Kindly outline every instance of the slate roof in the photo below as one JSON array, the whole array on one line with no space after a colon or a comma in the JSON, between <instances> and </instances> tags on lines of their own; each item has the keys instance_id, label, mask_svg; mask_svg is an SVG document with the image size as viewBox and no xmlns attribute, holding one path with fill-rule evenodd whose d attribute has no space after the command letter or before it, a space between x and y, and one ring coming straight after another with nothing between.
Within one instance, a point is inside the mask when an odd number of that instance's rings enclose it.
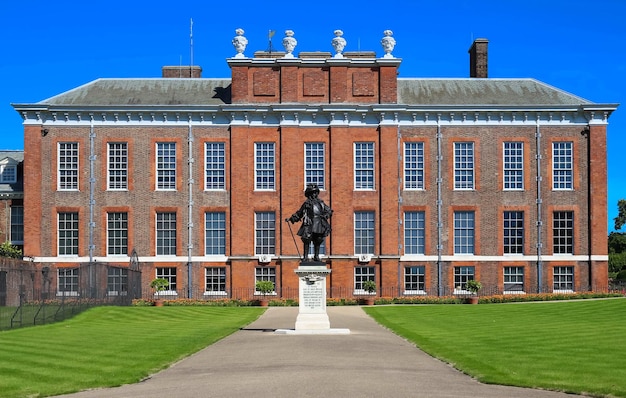
<instances>
[{"instance_id":1,"label":"slate roof","mask_svg":"<svg viewBox=\"0 0 626 398\"><path fill-rule=\"evenodd\" d=\"M185 78L181 79L173 78L131 79L105 79L101 78L61 94L39 102L38 104L47 105L112 106L157 106L180 105L218 105L226 103L217 94L230 87L230 79L195 79Z\"/></svg>"},{"instance_id":2,"label":"slate roof","mask_svg":"<svg viewBox=\"0 0 626 398\"><path fill-rule=\"evenodd\" d=\"M510 106L565 106L593 104L589 101L533 79L476 79L470 78L448 79L434 79L400 78L398 82L398 104L422 106L462 106L491 106L495 105ZM200 106L220 105L230 103L230 79L173 79L153 78L151 79L98 79L84 85L36 103L43 106L68 106L107 107L124 106L151 107L181 105Z\"/></svg>"},{"instance_id":3,"label":"slate roof","mask_svg":"<svg viewBox=\"0 0 626 398\"><path fill-rule=\"evenodd\" d=\"M520 106L574 105L591 104L591 102L533 79L481 79L465 78L463 79L398 79L398 103L428 105L497 105Z\"/></svg>"}]
</instances>

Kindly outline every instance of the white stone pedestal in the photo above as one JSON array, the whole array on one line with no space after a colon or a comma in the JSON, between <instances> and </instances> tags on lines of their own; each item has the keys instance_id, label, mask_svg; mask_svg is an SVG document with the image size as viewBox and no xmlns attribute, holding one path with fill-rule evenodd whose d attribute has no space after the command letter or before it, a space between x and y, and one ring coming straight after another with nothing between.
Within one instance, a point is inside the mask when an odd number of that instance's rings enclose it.
<instances>
[{"instance_id":1,"label":"white stone pedestal","mask_svg":"<svg viewBox=\"0 0 626 398\"><path fill-rule=\"evenodd\" d=\"M326 278L331 272L323 262L303 262L295 272L299 278L299 313L295 325L295 330L278 329L275 333L292 334L350 334L350 329L331 329L326 307Z\"/></svg>"},{"instance_id":2,"label":"white stone pedestal","mask_svg":"<svg viewBox=\"0 0 626 398\"><path fill-rule=\"evenodd\" d=\"M295 330L323 330L330 329L330 324L326 309L326 278L331 272L325 265L321 266L317 265L302 265L295 271L299 278L299 312L295 326Z\"/></svg>"}]
</instances>

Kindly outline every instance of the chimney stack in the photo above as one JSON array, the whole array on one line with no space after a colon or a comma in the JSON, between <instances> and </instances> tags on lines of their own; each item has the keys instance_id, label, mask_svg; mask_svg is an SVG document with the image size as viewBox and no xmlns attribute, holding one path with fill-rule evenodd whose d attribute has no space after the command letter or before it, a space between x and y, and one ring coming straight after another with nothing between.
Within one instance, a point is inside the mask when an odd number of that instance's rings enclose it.
<instances>
[{"instance_id":1,"label":"chimney stack","mask_svg":"<svg viewBox=\"0 0 626 398\"><path fill-rule=\"evenodd\" d=\"M479 38L474 41L471 47L468 51L470 55L470 78L488 78L488 50L488 40L483 38Z\"/></svg>"},{"instance_id":2,"label":"chimney stack","mask_svg":"<svg viewBox=\"0 0 626 398\"><path fill-rule=\"evenodd\" d=\"M199 66L162 66L162 78L201 78L202 68Z\"/></svg>"}]
</instances>

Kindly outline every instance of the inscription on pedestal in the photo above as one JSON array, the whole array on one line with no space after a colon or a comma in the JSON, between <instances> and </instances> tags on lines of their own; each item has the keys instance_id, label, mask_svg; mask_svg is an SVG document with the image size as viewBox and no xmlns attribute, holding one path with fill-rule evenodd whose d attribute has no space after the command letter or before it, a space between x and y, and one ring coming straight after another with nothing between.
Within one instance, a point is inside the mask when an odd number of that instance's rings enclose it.
<instances>
[{"instance_id":1,"label":"inscription on pedestal","mask_svg":"<svg viewBox=\"0 0 626 398\"><path fill-rule=\"evenodd\" d=\"M323 304L322 300L324 296L322 289L316 282L314 285L304 285L302 296L303 300L303 306L307 308L312 309L321 308Z\"/></svg>"}]
</instances>

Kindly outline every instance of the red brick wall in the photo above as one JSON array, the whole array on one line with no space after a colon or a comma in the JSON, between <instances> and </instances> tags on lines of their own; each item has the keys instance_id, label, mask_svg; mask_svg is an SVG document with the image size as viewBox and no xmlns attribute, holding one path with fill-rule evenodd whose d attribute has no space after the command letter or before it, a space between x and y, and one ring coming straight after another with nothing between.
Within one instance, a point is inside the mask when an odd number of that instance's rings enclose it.
<instances>
[{"instance_id":1,"label":"red brick wall","mask_svg":"<svg viewBox=\"0 0 626 398\"><path fill-rule=\"evenodd\" d=\"M231 65L232 75L232 101L237 104L248 103L359 103L367 104L382 103L397 103L397 65L377 66L374 60L369 64L352 65L350 59L331 59L326 64L308 63L303 64L279 60L274 63L251 64L253 63Z\"/></svg>"},{"instance_id":2,"label":"red brick wall","mask_svg":"<svg viewBox=\"0 0 626 398\"><path fill-rule=\"evenodd\" d=\"M24 192L24 254L30 256L38 256L42 254L41 225L42 208L44 204L42 197L43 173L46 168L43 167L41 156L42 147L39 141L41 138L41 125L25 125L24 132Z\"/></svg>"},{"instance_id":3,"label":"red brick wall","mask_svg":"<svg viewBox=\"0 0 626 398\"><path fill-rule=\"evenodd\" d=\"M304 199L304 143L324 142L326 150L326 187L319 196L336 211L331 220L333 231L325 242L332 272L329 287L352 293L354 285L354 211L365 210L375 213L375 258L367 265L376 267L377 282L383 289L402 288L404 265L426 265L426 288L437 288L437 265L435 261L397 261L403 253L403 228L399 223L405 211L424 210L426 218L425 255L437 256L437 126L352 125L340 123L343 113L327 126L271 125L235 124L219 127L193 127L193 170L188 169L188 126L159 125L152 127L96 125L95 129L95 256L106 256L106 212L126 210L129 214L129 250L136 249L139 256L155 256L155 212L176 211L179 261L144 264L148 281L154 278L155 266L177 266L179 294L185 290L187 244L193 244L192 255L204 256L204 212L225 211L227 219L226 267L228 288L254 289L254 268L260 265L254 256L255 236L254 214L259 211L275 211L276 220L276 257L267 266L276 267L278 287L297 289L297 256L303 245L296 235L296 244L284 220L298 209ZM502 213L506 210L524 210L525 232L525 255L536 255L537 237L536 129L534 125L466 125L442 126L442 256L454 254L454 210L475 210L475 255L503 256ZM68 127L52 125L46 138L41 136L41 126L25 126L25 254L39 256L56 256L56 214L59 209L80 211L80 256L88 256L89 174L89 127ZM593 255L606 255L606 126L591 126L591 170L587 170L587 138L580 134L580 127L564 126L541 127L541 180L543 256L552 255L552 210L566 209L575 211L575 255L589 254L588 243L592 242ZM347 59L300 66L297 62L279 61L255 65L241 61L232 64L232 103L394 103L397 99L397 66L384 65L364 67ZM502 269L506 265L525 266L528 292L536 285L536 263L513 258L509 261L442 262L443 285L453 289L454 265L475 265L477 277L487 284L503 286ZM57 192L57 142L79 141L80 157L80 192ZM425 191L397 190L403 180L402 149L405 141L424 141ZM553 191L551 154L553 141L574 142L574 191ZM108 192L107 188L107 142L128 142L129 155L129 191ZM157 142L177 142L177 190L173 192L155 191L155 148ZM226 151L226 191L204 192L204 142L224 142ZM521 140L524 144L524 191L503 191L502 142ZM354 142L373 142L375 151L375 191L354 191ZM454 142L474 141L475 161L475 190L454 191ZM254 149L257 142L275 142L275 191L254 191ZM575 267L577 288L584 288L586 261L545 262L541 279L546 283L552 282L552 267L560 263ZM188 179L193 179L193 227L192 243L187 241ZM606 283L607 261L594 261L592 281L599 285ZM221 265L217 262L194 263L194 282L200 289L204 284L204 267ZM594 191L588 215L587 204L589 188ZM299 224L291 226L295 235ZM591 228L585 224L590 215Z\"/></svg>"}]
</instances>

